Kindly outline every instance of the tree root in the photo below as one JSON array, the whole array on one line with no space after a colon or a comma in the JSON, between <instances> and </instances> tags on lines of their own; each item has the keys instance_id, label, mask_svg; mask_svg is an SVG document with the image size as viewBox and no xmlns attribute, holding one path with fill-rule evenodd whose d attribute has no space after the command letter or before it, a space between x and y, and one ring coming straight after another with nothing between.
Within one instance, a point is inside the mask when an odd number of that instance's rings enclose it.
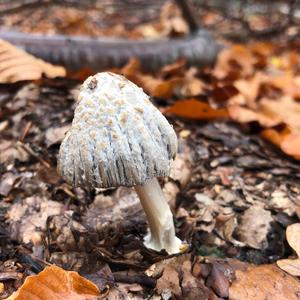
<instances>
[{"instance_id":1,"label":"tree root","mask_svg":"<svg viewBox=\"0 0 300 300\"><path fill-rule=\"evenodd\" d=\"M112 67L122 67L130 58L135 57L140 60L144 69L153 71L180 58L184 57L189 65L195 65L201 67L211 65L215 62L216 58L221 46L217 44L208 32L200 29L197 33L185 38L156 40L133 40L66 36L61 35L49 36L34 35L8 31L0 33L0 38L8 41L24 49L28 52L36 56L52 63L64 65L69 71L77 71L85 67L97 71Z\"/></svg>"}]
</instances>

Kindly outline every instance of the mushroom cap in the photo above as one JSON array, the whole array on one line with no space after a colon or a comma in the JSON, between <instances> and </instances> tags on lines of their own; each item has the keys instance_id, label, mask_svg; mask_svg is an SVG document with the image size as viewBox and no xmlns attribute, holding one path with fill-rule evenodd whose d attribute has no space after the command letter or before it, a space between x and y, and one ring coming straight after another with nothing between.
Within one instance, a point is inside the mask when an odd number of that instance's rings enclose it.
<instances>
[{"instance_id":1,"label":"mushroom cap","mask_svg":"<svg viewBox=\"0 0 300 300\"><path fill-rule=\"evenodd\" d=\"M168 176L170 169L170 164L177 151L177 138L173 128L159 110L152 105L147 94L143 90L123 76L108 72L103 72L87 78L83 84L80 91L72 125L61 145L58 157L58 171L67 182L75 186L82 186L91 188L98 187L105 188L109 187L141 185L153 177Z\"/></svg>"}]
</instances>

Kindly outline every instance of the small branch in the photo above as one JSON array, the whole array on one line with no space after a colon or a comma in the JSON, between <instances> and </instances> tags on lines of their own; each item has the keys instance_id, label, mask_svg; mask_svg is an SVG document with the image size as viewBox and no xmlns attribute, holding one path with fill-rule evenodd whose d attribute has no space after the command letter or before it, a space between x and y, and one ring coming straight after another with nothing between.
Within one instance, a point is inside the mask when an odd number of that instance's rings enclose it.
<instances>
[{"instance_id":1,"label":"small branch","mask_svg":"<svg viewBox=\"0 0 300 300\"><path fill-rule=\"evenodd\" d=\"M39 156L37 153L35 153L33 149L29 146L25 144L20 141L18 141L17 144L17 146L21 147L23 150L35 158L43 165L47 168L51 168L51 165L46 161L40 157Z\"/></svg>"},{"instance_id":2,"label":"small branch","mask_svg":"<svg viewBox=\"0 0 300 300\"><path fill-rule=\"evenodd\" d=\"M187 2L187 0L175 0L175 1L177 5L180 9L183 17L187 23L189 27L191 33L194 33L198 31L199 30L199 26L194 14L192 12Z\"/></svg>"},{"instance_id":3,"label":"small branch","mask_svg":"<svg viewBox=\"0 0 300 300\"><path fill-rule=\"evenodd\" d=\"M80 1L64 0L66 1L59 0L45 1L41 1L37 0L39 1L34 1L22 3L19 4L9 8L0 10L0 16L2 16L10 14L14 14L24 10L37 8L39 7L52 6L57 5L73 7L92 7L92 5L87 3L84 3L84 1L78 2Z\"/></svg>"},{"instance_id":4,"label":"small branch","mask_svg":"<svg viewBox=\"0 0 300 300\"><path fill-rule=\"evenodd\" d=\"M22 274L22 273L14 271L7 271L5 272L0 272L0 281L15 280L21 279L23 275Z\"/></svg>"},{"instance_id":5,"label":"small branch","mask_svg":"<svg viewBox=\"0 0 300 300\"><path fill-rule=\"evenodd\" d=\"M121 273L116 273L118 272L114 273L113 274L116 282L131 284L132 284L136 283L141 285L152 289L153 288L156 286L156 279L149 277L145 275L133 275Z\"/></svg>"}]
</instances>

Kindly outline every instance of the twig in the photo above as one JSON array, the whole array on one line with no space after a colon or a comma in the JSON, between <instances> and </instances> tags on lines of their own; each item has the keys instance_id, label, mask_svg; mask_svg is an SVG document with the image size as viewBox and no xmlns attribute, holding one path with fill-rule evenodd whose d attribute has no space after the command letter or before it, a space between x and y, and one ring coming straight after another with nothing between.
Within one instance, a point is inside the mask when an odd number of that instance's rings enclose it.
<instances>
[{"instance_id":1,"label":"twig","mask_svg":"<svg viewBox=\"0 0 300 300\"><path fill-rule=\"evenodd\" d=\"M17 144L17 146L21 147L23 149L29 154L38 160L41 164L45 166L45 167L50 169L51 167L51 165L46 161L40 157L39 156L37 153L35 153L33 149L29 146L25 144L20 141L18 141Z\"/></svg>"},{"instance_id":2,"label":"twig","mask_svg":"<svg viewBox=\"0 0 300 300\"><path fill-rule=\"evenodd\" d=\"M28 122L27 123L23 131L22 132L22 133L19 139L22 143L23 142L25 138L32 126L32 122L30 121Z\"/></svg>"},{"instance_id":3,"label":"twig","mask_svg":"<svg viewBox=\"0 0 300 300\"><path fill-rule=\"evenodd\" d=\"M8 271L4 272L0 272L0 281L14 280L21 279L22 277L22 273L14 271Z\"/></svg>"},{"instance_id":4,"label":"twig","mask_svg":"<svg viewBox=\"0 0 300 300\"><path fill-rule=\"evenodd\" d=\"M153 288L156 286L156 279L149 277L145 275L137 275L123 274L115 272L113 275L115 279L116 283L117 282L132 284L136 283L141 285L152 289Z\"/></svg>"},{"instance_id":5,"label":"twig","mask_svg":"<svg viewBox=\"0 0 300 300\"><path fill-rule=\"evenodd\" d=\"M10 8L0 10L0 16L17 13L23 10L29 9L33 9L39 7L58 5L74 7L90 7L92 6L88 4L84 2L86 1L76 1L68 0L62 1L60 0L44 1L36 0L38 1L33 1L29 2L21 3L13 7L8 7Z\"/></svg>"},{"instance_id":6,"label":"twig","mask_svg":"<svg viewBox=\"0 0 300 300\"><path fill-rule=\"evenodd\" d=\"M187 23L189 27L191 33L194 33L198 31L199 30L199 26L197 21L189 6L187 2L187 0L175 0L176 3L180 9L183 17Z\"/></svg>"}]
</instances>

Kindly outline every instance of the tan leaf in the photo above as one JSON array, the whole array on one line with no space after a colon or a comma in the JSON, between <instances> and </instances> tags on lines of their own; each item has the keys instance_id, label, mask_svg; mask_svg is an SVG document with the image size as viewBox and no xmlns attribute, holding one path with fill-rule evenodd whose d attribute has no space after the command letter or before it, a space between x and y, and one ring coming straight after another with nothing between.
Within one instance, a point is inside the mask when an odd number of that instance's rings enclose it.
<instances>
[{"instance_id":1,"label":"tan leaf","mask_svg":"<svg viewBox=\"0 0 300 300\"><path fill-rule=\"evenodd\" d=\"M300 159L300 132L296 132L298 133L292 133L285 137L285 138L281 143L281 147L282 151L291 156L292 156L297 159Z\"/></svg>"},{"instance_id":2,"label":"tan leaf","mask_svg":"<svg viewBox=\"0 0 300 300\"><path fill-rule=\"evenodd\" d=\"M253 205L245 211L241 218L241 222L236 231L238 237L240 241L256 249L264 249L267 245L267 235L271 227L270 224L273 220L271 213L263 208L262 205Z\"/></svg>"},{"instance_id":3,"label":"tan leaf","mask_svg":"<svg viewBox=\"0 0 300 300\"><path fill-rule=\"evenodd\" d=\"M54 144L59 143L62 141L67 131L68 131L71 126L69 124L61 127L57 127L53 128L53 127L47 129L45 134L46 142L46 143L48 147Z\"/></svg>"},{"instance_id":4,"label":"tan leaf","mask_svg":"<svg viewBox=\"0 0 300 300\"><path fill-rule=\"evenodd\" d=\"M285 300L298 300L300 292L300 283L298 280L282 271L274 265L262 265L258 266L251 266L243 270L236 270L236 277L229 289L229 300L264 300L268 299Z\"/></svg>"},{"instance_id":5,"label":"tan leaf","mask_svg":"<svg viewBox=\"0 0 300 300\"><path fill-rule=\"evenodd\" d=\"M260 72L258 72L250 79L243 79L237 80L234 84L234 85L245 98L249 107L254 108L256 107L256 99L258 95L259 89L261 85L266 79L267 76Z\"/></svg>"},{"instance_id":6,"label":"tan leaf","mask_svg":"<svg viewBox=\"0 0 300 300\"><path fill-rule=\"evenodd\" d=\"M184 83L179 92L180 96L185 97L189 97L196 96L200 94L204 91L205 85L202 80L195 78L189 78L187 77Z\"/></svg>"},{"instance_id":7,"label":"tan leaf","mask_svg":"<svg viewBox=\"0 0 300 300\"><path fill-rule=\"evenodd\" d=\"M179 296L181 295L181 290L179 280L179 275L176 270L172 267L167 265L163 271L163 275L159 278L157 282L156 289L159 294L169 294Z\"/></svg>"},{"instance_id":8,"label":"tan leaf","mask_svg":"<svg viewBox=\"0 0 300 300\"><path fill-rule=\"evenodd\" d=\"M8 298L6 300L59 300L63 299L66 300L95 300L99 298L100 293L96 285L81 276L76 272L66 271L54 265L46 268L37 275L27 277L24 283L19 290Z\"/></svg>"},{"instance_id":9,"label":"tan leaf","mask_svg":"<svg viewBox=\"0 0 300 300\"><path fill-rule=\"evenodd\" d=\"M59 214L63 212L63 207L62 203L56 201L50 200L45 197L40 197L36 195L35 196L27 197L23 199L12 204L10 209L7 213L7 221L11 229L11 236L15 239L27 243L31 241L33 233L39 228L41 230L45 230L48 218Z\"/></svg>"},{"instance_id":10,"label":"tan leaf","mask_svg":"<svg viewBox=\"0 0 300 300\"><path fill-rule=\"evenodd\" d=\"M11 83L24 80L33 80L40 79L44 73L48 78L52 78L66 75L66 71L63 67L57 66L47 63L40 59L38 59L22 50L7 42L3 40L0 40L0 83Z\"/></svg>"},{"instance_id":11,"label":"tan leaf","mask_svg":"<svg viewBox=\"0 0 300 300\"><path fill-rule=\"evenodd\" d=\"M267 128L261 132L262 137L271 142L275 145L281 148L282 151L288 155L292 156L297 159L300 159L300 105L299 101L295 101L290 95L285 95L280 98L275 100L274 99L262 98L257 104L256 109L239 106L246 104L247 101L239 103L234 99L236 104L233 104L228 107L228 111L229 115L232 119L241 123L246 123L256 121L263 127ZM269 128L280 124L286 125L283 129L279 127L277 128ZM231 103L235 103L232 100L231 98ZM246 98L243 94L244 99Z\"/></svg>"},{"instance_id":12,"label":"tan leaf","mask_svg":"<svg viewBox=\"0 0 300 300\"><path fill-rule=\"evenodd\" d=\"M300 256L300 223L294 223L296 224L289 225L286 230L286 237L289 244L297 254L299 258Z\"/></svg>"},{"instance_id":13,"label":"tan leaf","mask_svg":"<svg viewBox=\"0 0 300 300\"><path fill-rule=\"evenodd\" d=\"M290 135L290 130L287 128L282 129L284 130L278 131L274 129L268 128L269 129L265 129L261 132L261 136L265 139L277 146L280 147L283 140L289 135Z\"/></svg>"},{"instance_id":14,"label":"tan leaf","mask_svg":"<svg viewBox=\"0 0 300 300\"><path fill-rule=\"evenodd\" d=\"M269 129L266 129L261 132L261 136L267 140L280 148L285 153L299 160L300 158L300 131L291 132L290 128L284 128L284 129L280 131L273 129L267 128Z\"/></svg>"},{"instance_id":15,"label":"tan leaf","mask_svg":"<svg viewBox=\"0 0 300 300\"><path fill-rule=\"evenodd\" d=\"M184 78L175 76L170 78L166 80L154 77L154 76L142 73L140 69L141 67L139 60L133 58L121 69L114 69L113 71L123 75L144 89L148 93L153 97L166 98L170 98L174 93L176 88L182 86L184 82Z\"/></svg>"},{"instance_id":16,"label":"tan leaf","mask_svg":"<svg viewBox=\"0 0 300 300\"><path fill-rule=\"evenodd\" d=\"M293 76L289 73L285 73L284 75L273 77L269 77L267 81L268 83L277 88L281 90L287 95L291 96L293 98L299 99L300 95L300 86L299 77L295 77Z\"/></svg>"},{"instance_id":17,"label":"tan leaf","mask_svg":"<svg viewBox=\"0 0 300 300\"><path fill-rule=\"evenodd\" d=\"M283 260L279 260L276 262L279 268L280 268L291 275L296 276L300 276L300 259L281 259Z\"/></svg>"},{"instance_id":18,"label":"tan leaf","mask_svg":"<svg viewBox=\"0 0 300 300\"><path fill-rule=\"evenodd\" d=\"M266 114L272 115L276 115L286 124L292 129L296 129L300 131L300 117L299 119L300 111L300 103L296 101L289 96L284 96L277 100L274 100L265 98L261 99L260 104L261 110Z\"/></svg>"},{"instance_id":19,"label":"tan leaf","mask_svg":"<svg viewBox=\"0 0 300 300\"><path fill-rule=\"evenodd\" d=\"M218 57L217 63L212 73L219 79L223 79L233 70L240 71L244 75L249 76L247 75L252 75L254 70L254 66L257 60L253 54L248 48L243 45L237 45L227 48L220 53Z\"/></svg>"},{"instance_id":20,"label":"tan leaf","mask_svg":"<svg viewBox=\"0 0 300 300\"><path fill-rule=\"evenodd\" d=\"M281 123L281 118L279 117L275 114L265 114L260 110L256 111L236 105L232 105L228 107L228 111L229 115L232 119L241 123L246 123L256 121L265 127L272 127L277 125Z\"/></svg>"}]
</instances>

